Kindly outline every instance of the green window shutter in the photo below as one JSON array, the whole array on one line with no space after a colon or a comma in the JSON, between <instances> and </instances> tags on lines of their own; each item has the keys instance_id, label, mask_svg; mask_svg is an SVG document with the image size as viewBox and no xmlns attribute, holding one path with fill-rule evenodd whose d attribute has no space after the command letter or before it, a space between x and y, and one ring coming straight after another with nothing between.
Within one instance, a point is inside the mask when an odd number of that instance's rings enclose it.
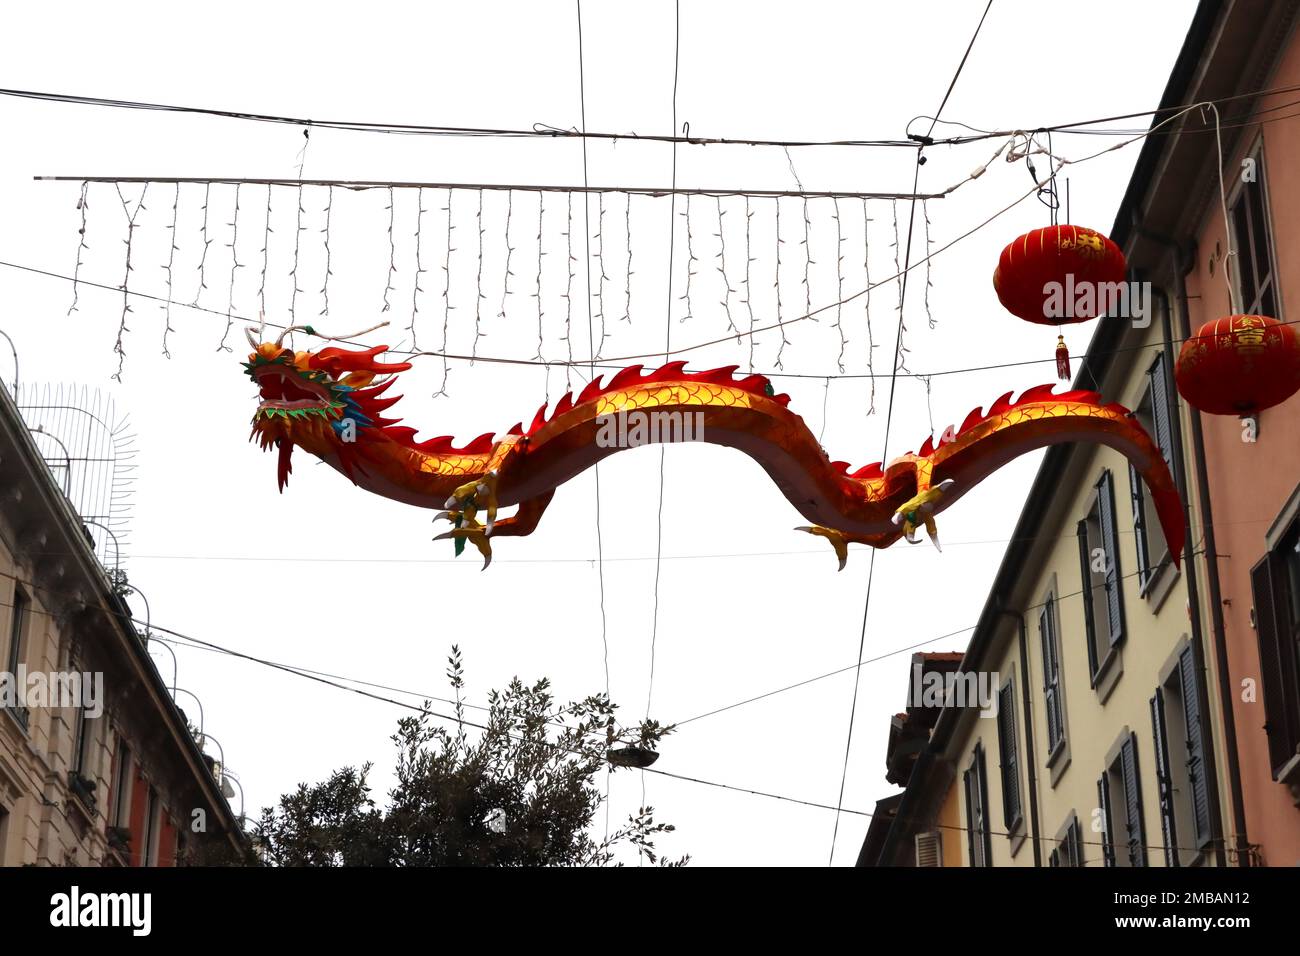
<instances>
[{"instance_id":1,"label":"green window shutter","mask_svg":"<svg viewBox=\"0 0 1300 956\"><path fill-rule=\"evenodd\" d=\"M1132 867L1146 866L1146 854L1142 812L1141 791L1137 760L1136 737L1132 733L1121 747L1120 760L1123 783L1127 832L1127 846L1129 862Z\"/></svg>"},{"instance_id":2,"label":"green window shutter","mask_svg":"<svg viewBox=\"0 0 1300 956\"><path fill-rule=\"evenodd\" d=\"M1165 848L1164 853L1166 866L1173 867L1179 865L1173 795L1172 778L1170 768L1167 731L1165 719L1163 690L1158 687L1150 703L1153 731L1153 739L1156 755L1156 768L1162 836Z\"/></svg>"},{"instance_id":3,"label":"green window shutter","mask_svg":"<svg viewBox=\"0 0 1300 956\"><path fill-rule=\"evenodd\" d=\"M1211 824L1204 740L1201 729L1201 712L1198 692L1199 684L1192 647L1188 645L1180 655L1179 662L1182 701L1187 737L1187 769L1191 802L1194 845L1199 849L1204 847L1211 839Z\"/></svg>"},{"instance_id":4,"label":"green window shutter","mask_svg":"<svg viewBox=\"0 0 1300 956\"><path fill-rule=\"evenodd\" d=\"M1124 613L1118 542L1119 538L1114 495L1113 478L1110 471L1106 471L1098 485L1099 516L1101 529L1102 545L1106 560L1105 584L1107 613L1110 630L1109 642L1112 647L1118 645L1124 638Z\"/></svg>"}]
</instances>

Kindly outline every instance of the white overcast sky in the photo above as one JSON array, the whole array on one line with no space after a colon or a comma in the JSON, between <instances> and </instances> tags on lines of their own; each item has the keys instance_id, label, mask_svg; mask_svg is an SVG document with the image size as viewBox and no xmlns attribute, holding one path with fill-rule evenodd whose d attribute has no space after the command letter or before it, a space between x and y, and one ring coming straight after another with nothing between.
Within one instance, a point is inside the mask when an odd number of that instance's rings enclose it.
<instances>
[{"instance_id":1,"label":"white overcast sky","mask_svg":"<svg viewBox=\"0 0 1300 956\"><path fill-rule=\"evenodd\" d=\"M127 568L161 626L281 662L442 697L449 645L463 648L472 702L512 678L550 677L563 700L604 689L593 475L562 487L536 535L500 541L490 570L431 541L429 514L368 495L299 452L289 489L277 495L274 460L245 442L255 393L237 365L247 350L237 325L233 353L217 351L224 318L174 306L170 360L161 356L162 306L134 301L122 385L111 382L121 295L88 287L70 318L70 283L0 267L0 326L16 340L25 382L82 383L106 390L132 419L142 453ZM164 3L26 5L9 10L0 86L315 118L507 128L580 124L575 4L566 2L277 5L235 1L203 8ZM732 450L683 445L668 450L652 716L671 723L855 663L870 555L855 549L844 573L754 463ZM984 5L967 3L682 3L677 115L695 135L776 139L900 138L909 119L937 108ZM0 154L0 259L69 275L76 259L78 184L33 182L33 175L294 177L304 137L292 126L0 99L6 147ZM982 129L1029 128L1154 108L1190 20L1193 2L1053 4L997 0L943 116ZM888 717L903 707L911 645L973 625L1039 460L1039 453L1013 462L942 517L945 552L902 544L878 555L865 643L864 666L843 806L864 811L892 790L883 777ZM179 649L179 685L202 698L206 726L245 785L248 813L342 765L374 761L377 795L389 787L396 708L210 651ZM839 793L853 683L851 671L686 725L665 743L659 769L833 806ZM909 368L925 372L1052 356L1053 331L1022 325L999 308L990 278L1002 245L1048 218L1031 198L933 260L927 327L923 268L910 280L906 315ZM629 722L646 711L654 596L658 449L622 453L601 468L610 690ZM306 178L581 184L579 141L410 137L315 129L304 161ZM660 848L706 864L825 864L831 849L834 812L646 774L645 799L679 829ZM588 129L661 134L672 131L674 5L588 1L583 4ZM305 190L296 317L342 333L378 322L388 267L386 193L334 192L329 316L321 316L323 192ZM443 399L441 362L427 358L404 377L400 413L423 434L469 438L529 418L548 393L543 369L455 364ZM634 199L631 323L624 323L624 197L607 199L605 304L611 357L662 349L667 318L668 200ZM531 359L537 348L536 196L515 195L511 295L500 312L504 200L492 193L484 200L483 354ZM867 416L867 382L777 379L832 456L857 466L880 458L889 381L877 383L877 414ZM212 188L204 307L256 316L266 190L242 189L235 289L230 290L232 186ZM725 335L713 200L692 201L692 316L682 322L688 257L683 216L678 216L671 325L675 345ZM790 150L806 189L908 191L912 151L840 147ZM781 149L680 146L680 186L794 189L792 167ZM973 228L1031 187L1025 167L997 161L981 179L928 206L935 249ZM1052 380L1047 364L933 378L931 401L938 431L1005 392ZM1139 148L1138 143L1070 170L1071 221L1108 231ZM477 270L474 193L455 194L448 348L470 349ZM114 286L122 281L125 217L112 185L91 186L82 277ZM671 147L626 141L589 145L592 184L659 187L670 182ZM426 192L418 345L442 343L446 193ZM138 220L131 287L162 296L173 190L155 185ZM565 196L546 197L543 355L563 357ZM275 194L266 299L271 322L288 317L296 206L292 190ZM393 327L368 340L410 344L415 196L398 195ZM180 189L173 298L191 303L198 288L202 186ZM831 315L790 327L785 371L834 375L840 342ZM808 298L818 308L838 299L830 206L811 209ZM802 204L782 203L782 316L804 312ZM900 377L888 453L913 450L930 431L924 383ZM771 205L754 204L752 299L759 325L773 320ZM987 161L997 141L931 150L920 191L941 191ZM876 372L890 370L897 288L881 287L871 297ZM845 295L862 289L860 204L842 204ZM870 269L877 278L893 272L893 208L872 202ZM580 199L575 202L574 355L587 355ZM849 373L867 368L862 299L843 308ZM731 287L743 265L743 203L724 202ZM694 368L749 362L749 347L731 342L690 353ZM628 770L613 776L614 819L640 804L643 780ZM835 863L852 864L868 821L842 816ZM1104 136L1055 136L1056 152L1078 158L1118 141ZM779 340L758 338L754 368L773 370ZM924 645L933 651L964 648L965 632ZM1091 325L1070 330L1072 351L1083 351ZM919 209L913 259L925 250ZM552 401L564 390L558 370L549 379Z\"/></svg>"}]
</instances>

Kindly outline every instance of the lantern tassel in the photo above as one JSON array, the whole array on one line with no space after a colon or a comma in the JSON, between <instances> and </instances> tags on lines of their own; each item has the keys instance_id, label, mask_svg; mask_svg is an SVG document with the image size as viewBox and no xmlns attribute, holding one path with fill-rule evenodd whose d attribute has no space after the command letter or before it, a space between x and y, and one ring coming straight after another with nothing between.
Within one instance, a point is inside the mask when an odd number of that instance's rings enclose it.
<instances>
[{"instance_id":1,"label":"lantern tassel","mask_svg":"<svg viewBox=\"0 0 1300 956\"><path fill-rule=\"evenodd\" d=\"M1057 336L1057 377L1062 381L1070 381L1070 349L1066 345L1065 340L1065 336Z\"/></svg>"}]
</instances>

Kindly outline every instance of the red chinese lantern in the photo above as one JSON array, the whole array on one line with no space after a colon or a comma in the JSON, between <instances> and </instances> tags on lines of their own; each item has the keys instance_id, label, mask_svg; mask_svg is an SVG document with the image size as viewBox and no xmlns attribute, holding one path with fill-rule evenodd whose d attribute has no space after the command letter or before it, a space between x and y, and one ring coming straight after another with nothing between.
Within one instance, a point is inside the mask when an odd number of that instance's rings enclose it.
<instances>
[{"instance_id":1,"label":"red chinese lantern","mask_svg":"<svg viewBox=\"0 0 1300 956\"><path fill-rule=\"evenodd\" d=\"M1194 408L1209 414L1246 416L1281 403L1300 390L1300 339L1294 328L1270 317L1255 315L1235 315L1206 323L1182 346L1176 365L1176 381L1179 392Z\"/></svg>"},{"instance_id":2,"label":"red chinese lantern","mask_svg":"<svg viewBox=\"0 0 1300 956\"><path fill-rule=\"evenodd\" d=\"M1017 238L1002 251L993 279L999 300L1008 311L1025 321L1037 324L1060 325L1090 320L1106 313L1121 294L1125 303L1128 297L1120 291L1126 277L1126 259L1117 245L1098 231L1071 225L1057 225L1035 230ZM1059 336L1056 355L1059 378L1070 378L1069 355L1063 336Z\"/></svg>"}]
</instances>

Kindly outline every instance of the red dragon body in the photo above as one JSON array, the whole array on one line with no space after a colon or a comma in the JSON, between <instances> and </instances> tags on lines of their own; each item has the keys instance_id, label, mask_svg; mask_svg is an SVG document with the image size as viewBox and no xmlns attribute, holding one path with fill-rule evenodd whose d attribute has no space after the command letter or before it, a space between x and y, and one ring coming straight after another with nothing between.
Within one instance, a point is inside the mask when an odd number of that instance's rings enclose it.
<instances>
[{"instance_id":1,"label":"red dragon body","mask_svg":"<svg viewBox=\"0 0 1300 956\"><path fill-rule=\"evenodd\" d=\"M245 369L259 386L262 400L253 419L253 434L264 448L278 447L280 488L288 481L293 446L300 446L369 491L405 503L439 510L456 525L446 536L471 540L489 562L492 539L532 533L557 487L629 444L609 438L637 414L668 427L644 431L649 441L681 438L672 425L688 422L692 439L735 448L757 461L810 526L801 529L830 539L843 565L849 541L885 548L923 523L934 536L933 517L1014 457L1048 445L1079 440L1107 445L1124 454L1148 485L1175 564L1181 557L1184 522L1182 506L1163 455L1129 411L1082 390L1053 395L1050 384L1029 389L1014 401L1006 393L985 412L977 408L936 446L931 437L917 453L851 470L847 462L831 461L807 426L762 375L735 376L736 367L689 373L679 361L644 374L640 365L622 369L603 385L598 377L576 396L566 394L547 415L544 405L526 427L522 422L497 439L489 432L460 448L447 436L417 442L414 430L382 416L398 399L383 395L409 363L380 363L384 345L361 350L328 347L316 352L294 352L276 343L256 343ZM496 508L518 505L516 514L496 520ZM486 525L476 518L486 510Z\"/></svg>"}]
</instances>

